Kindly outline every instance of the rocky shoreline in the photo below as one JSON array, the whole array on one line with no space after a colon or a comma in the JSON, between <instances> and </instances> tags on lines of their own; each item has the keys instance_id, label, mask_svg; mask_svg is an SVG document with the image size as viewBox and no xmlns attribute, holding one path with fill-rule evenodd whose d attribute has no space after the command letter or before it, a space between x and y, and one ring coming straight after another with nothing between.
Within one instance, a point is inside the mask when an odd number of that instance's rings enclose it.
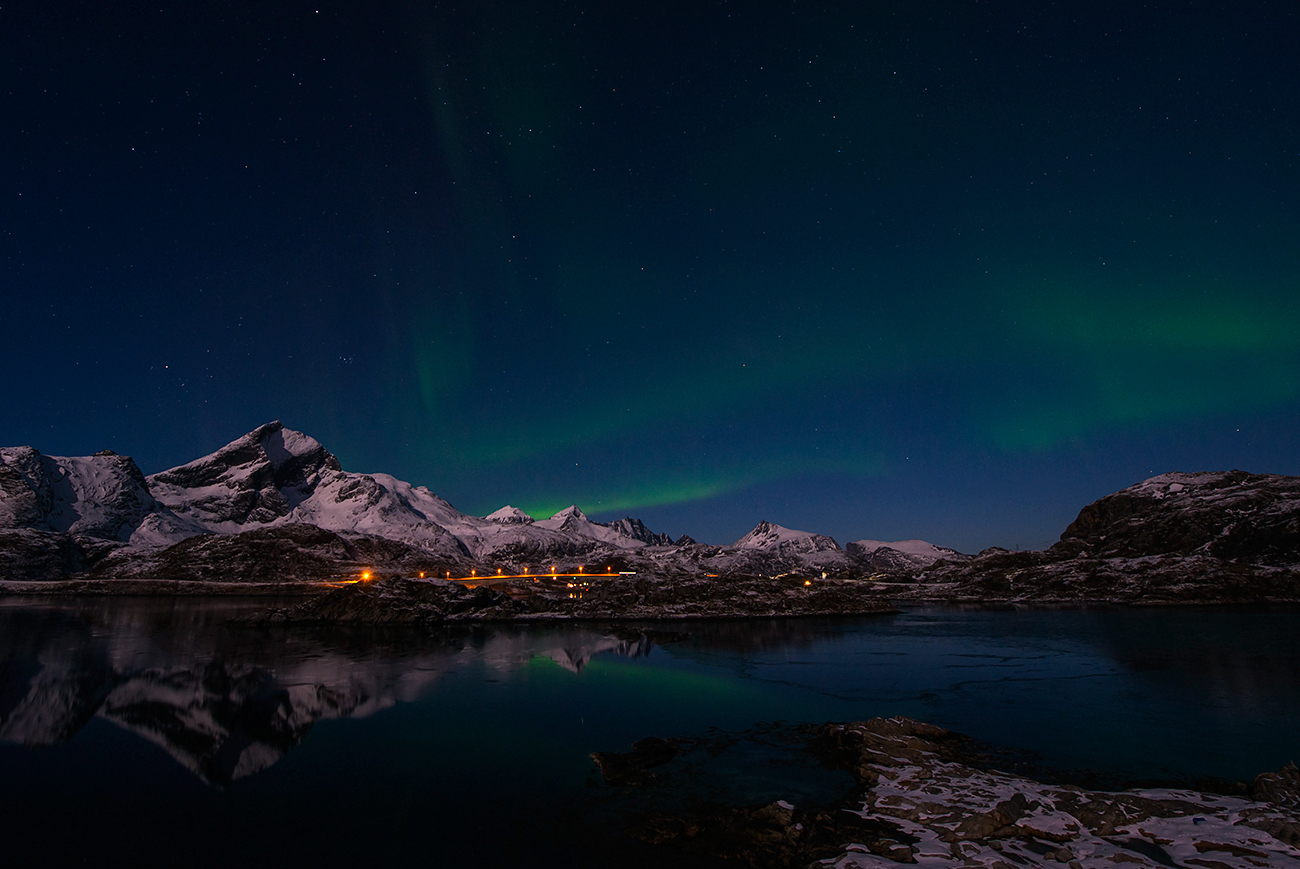
<instances>
[{"instance_id":1,"label":"rocky shoreline","mask_svg":"<svg viewBox=\"0 0 1300 869\"><path fill-rule=\"evenodd\" d=\"M801 807L783 800L759 806L703 804L681 812L646 811L632 822L630 834L648 843L708 854L760 869L819 867L838 869L888 869L902 864L999 869L1023 867L1199 867L1203 869L1300 868L1300 772L1294 766L1214 791L1180 788L1147 788L1118 791L1089 790L1074 784L1049 784L1022 772L1003 771L1014 766L995 749L961 734L904 717L817 726L808 738L809 762L820 762L851 773L859 784L849 797L834 805ZM591 756L610 785L625 788L654 787L659 774L678 754L673 740L646 739L627 753L596 753Z\"/></svg>"},{"instance_id":2,"label":"rocky shoreline","mask_svg":"<svg viewBox=\"0 0 1300 869\"><path fill-rule=\"evenodd\" d=\"M277 607L241 620L246 625L300 625L323 624L359 626L432 625L464 621L634 620L758 618L879 614L899 611L886 599L865 593L852 581L732 576L722 583L703 578L656 579L630 576L593 581L590 585L551 580L490 583L472 587L445 580L389 578L343 585L291 607Z\"/></svg>"}]
</instances>

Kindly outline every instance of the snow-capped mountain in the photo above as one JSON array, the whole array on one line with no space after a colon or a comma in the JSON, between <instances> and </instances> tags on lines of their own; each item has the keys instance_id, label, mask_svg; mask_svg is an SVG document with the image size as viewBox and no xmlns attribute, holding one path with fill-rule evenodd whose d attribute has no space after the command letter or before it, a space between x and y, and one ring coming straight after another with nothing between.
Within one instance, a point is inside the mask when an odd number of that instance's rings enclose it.
<instances>
[{"instance_id":1,"label":"snow-capped mountain","mask_svg":"<svg viewBox=\"0 0 1300 869\"><path fill-rule=\"evenodd\" d=\"M153 496L142 472L130 458L107 451L86 457L64 457L44 456L31 447L0 448L0 527L24 527L124 542L128 540L147 514L158 511L160 506Z\"/></svg>"},{"instance_id":2,"label":"snow-capped mountain","mask_svg":"<svg viewBox=\"0 0 1300 869\"><path fill-rule=\"evenodd\" d=\"M862 568L829 536L791 529L764 520L729 547L719 547L704 560L708 571L719 575L736 574L765 574L772 575L802 572L850 575L862 572Z\"/></svg>"},{"instance_id":3,"label":"snow-capped mountain","mask_svg":"<svg viewBox=\"0 0 1300 869\"><path fill-rule=\"evenodd\" d=\"M503 524L531 524L535 521L533 517L522 510L511 505L507 505L486 516L485 519Z\"/></svg>"},{"instance_id":4,"label":"snow-capped mountain","mask_svg":"<svg viewBox=\"0 0 1300 869\"><path fill-rule=\"evenodd\" d=\"M382 473L363 474L343 470L337 458L315 439L272 421L195 461L145 477L131 459L107 452L84 458L46 457L30 447L0 449L0 577L15 579L52 578L87 573L106 577L231 579L243 577L299 579L324 573L348 573L361 564L402 572L416 569L461 574L477 569L510 574L551 565L602 561L658 575L698 573L774 575L798 570L858 574L866 568L831 538L763 522L730 547L701 546L683 534L676 542L630 517L607 523L593 521L575 504L541 520L509 505L483 517L466 515L428 489Z\"/></svg>"},{"instance_id":5,"label":"snow-capped mountain","mask_svg":"<svg viewBox=\"0 0 1300 869\"><path fill-rule=\"evenodd\" d=\"M882 571L913 571L927 567L942 559L958 561L965 560L969 557L952 549L936 546L925 541L916 539L900 541L861 540L848 543L845 548L846 552Z\"/></svg>"},{"instance_id":6,"label":"snow-capped mountain","mask_svg":"<svg viewBox=\"0 0 1300 869\"><path fill-rule=\"evenodd\" d=\"M763 520L756 527L733 544L735 549L754 549L787 553L803 553L837 551L842 551L840 546L831 538L823 535L790 529Z\"/></svg>"}]
</instances>

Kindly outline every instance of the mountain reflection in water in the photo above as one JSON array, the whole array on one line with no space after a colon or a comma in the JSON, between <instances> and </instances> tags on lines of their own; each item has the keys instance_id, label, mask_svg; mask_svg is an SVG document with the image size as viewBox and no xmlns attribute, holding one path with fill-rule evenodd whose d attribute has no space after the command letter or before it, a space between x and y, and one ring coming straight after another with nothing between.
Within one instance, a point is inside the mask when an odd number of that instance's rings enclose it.
<instances>
[{"instance_id":1,"label":"mountain reflection in water","mask_svg":"<svg viewBox=\"0 0 1300 869\"><path fill-rule=\"evenodd\" d=\"M271 605L263 600L49 599L0 598L0 839L11 853L40 854L43 864L170 861L188 865L427 865L433 862L488 866L695 866L623 841L614 822L628 793L605 784L587 755L594 751L624 751L644 736L683 737L698 748L666 766L646 797L805 804L836 796L846 782L809 762L792 724L906 715L1029 752L1054 769L1097 770L1112 777L1187 780L1208 774L1241 781L1300 757L1300 634L1294 609L967 609L933 606L873 617L601 625L479 625L428 631L235 628L228 618ZM74 818L80 837L66 836Z\"/></svg>"},{"instance_id":2,"label":"mountain reflection in water","mask_svg":"<svg viewBox=\"0 0 1300 869\"><path fill-rule=\"evenodd\" d=\"M318 720L363 716L425 696L445 673L477 661L503 673L526 665L539 655L576 674L601 653L633 658L647 656L654 643L642 632L622 631L616 636L582 628L552 631L460 626L439 632L255 629L226 627L224 623L240 605L236 601L225 605L148 602L132 607L78 605L30 610L12 605L0 611L0 741L36 747L67 741L97 716L161 746L182 765L210 784L225 785L270 766L303 740Z\"/></svg>"}]
</instances>

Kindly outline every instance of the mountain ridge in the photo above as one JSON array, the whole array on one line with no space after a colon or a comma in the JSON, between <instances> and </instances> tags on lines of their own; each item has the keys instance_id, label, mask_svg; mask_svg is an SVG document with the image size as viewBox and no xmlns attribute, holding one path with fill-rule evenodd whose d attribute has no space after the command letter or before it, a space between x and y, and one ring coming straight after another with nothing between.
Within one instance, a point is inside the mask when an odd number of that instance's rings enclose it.
<instances>
[{"instance_id":1,"label":"mountain ridge","mask_svg":"<svg viewBox=\"0 0 1300 869\"><path fill-rule=\"evenodd\" d=\"M969 601L1062 600L1300 600L1300 478L1242 472L1167 472L1085 505L1053 545L1041 551L1009 552L996 546L972 556L920 540L855 540L842 547L831 537L763 521L730 545L701 544L684 535L674 541L630 516L607 523L593 521L575 504L541 520L508 505L484 517L466 515L428 489L382 473L351 473L317 440L274 421L255 429L206 456L146 477L129 457L106 451L84 457L44 456L32 447L0 447L0 580L99 579L321 582L360 575L504 576L575 572L599 563L610 571L665 579L792 576L862 582L893 597Z\"/></svg>"},{"instance_id":2,"label":"mountain ridge","mask_svg":"<svg viewBox=\"0 0 1300 869\"><path fill-rule=\"evenodd\" d=\"M55 579L79 576L146 578L220 577L223 557L234 571L264 576L268 559L286 578L347 574L365 562L376 569L402 571L422 566L436 575L464 575L481 570L511 573L599 560L670 575L782 574L799 571L860 576L870 565L859 564L831 538L762 522L732 546L701 545L685 534L674 540L630 516L607 523L593 521L575 504L541 520L508 505L484 517L466 515L428 489L386 474L349 472L318 440L273 420L205 456L146 477L130 458L107 452L78 458L44 456L32 447L5 448L0 458L0 569L8 579Z\"/></svg>"}]
</instances>

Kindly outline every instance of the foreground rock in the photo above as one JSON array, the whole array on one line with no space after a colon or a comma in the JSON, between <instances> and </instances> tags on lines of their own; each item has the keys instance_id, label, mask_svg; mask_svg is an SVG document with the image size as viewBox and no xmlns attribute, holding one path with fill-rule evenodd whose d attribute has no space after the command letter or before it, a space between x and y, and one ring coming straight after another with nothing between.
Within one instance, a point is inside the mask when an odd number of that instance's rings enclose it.
<instances>
[{"instance_id":1,"label":"foreground rock","mask_svg":"<svg viewBox=\"0 0 1300 869\"><path fill-rule=\"evenodd\" d=\"M967 561L939 561L918 574L916 586L898 591L899 596L974 601L1105 601L1152 604L1177 603L1300 602L1300 477L1233 472L1164 474L1105 497L1083 508L1055 545L1044 551L1010 552L1004 549L989 549Z\"/></svg>"},{"instance_id":2,"label":"foreground rock","mask_svg":"<svg viewBox=\"0 0 1300 869\"><path fill-rule=\"evenodd\" d=\"M250 624L418 625L462 621L585 619L590 620L641 620L675 618L720 618L874 614L897 611L888 601L873 594L865 584L848 581L758 578L664 579L630 576L592 581L588 588L570 588L568 582L548 580L497 583L470 588L458 583L432 579L416 580L393 577L344 585L293 607L274 609L245 621Z\"/></svg>"},{"instance_id":3,"label":"foreground rock","mask_svg":"<svg viewBox=\"0 0 1300 869\"><path fill-rule=\"evenodd\" d=\"M686 814L650 816L633 827L633 834L649 843L677 845L761 867L827 866L837 869L883 869L903 864L951 867L1049 867L1182 866L1212 869L1253 869L1257 867L1300 867L1300 775L1294 767L1258 777L1244 796L1225 796L1191 790L1157 789L1108 792L1048 784L994 769L987 749L969 737L906 718L892 718L822 726L810 745L821 758L853 773L862 789L840 806L800 808L783 801L759 807L713 806Z\"/></svg>"}]
</instances>

